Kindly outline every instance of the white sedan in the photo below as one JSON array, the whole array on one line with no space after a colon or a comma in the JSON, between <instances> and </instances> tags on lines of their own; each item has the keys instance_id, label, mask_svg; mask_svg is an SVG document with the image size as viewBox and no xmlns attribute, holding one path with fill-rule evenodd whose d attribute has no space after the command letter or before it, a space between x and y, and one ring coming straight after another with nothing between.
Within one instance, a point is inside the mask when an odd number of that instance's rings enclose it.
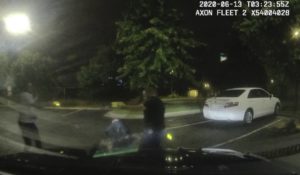
<instances>
[{"instance_id":1,"label":"white sedan","mask_svg":"<svg viewBox=\"0 0 300 175\"><path fill-rule=\"evenodd\" d=\"M276 115L279 111L280 107L280 100L265 90L261 88L232 88L221 92L218 96L206 99L203 109L204 118L212 120L225 121L243 121L248 124L251 123L254 118L256 118L272 114Z\"/></svg>"}]
</instances>

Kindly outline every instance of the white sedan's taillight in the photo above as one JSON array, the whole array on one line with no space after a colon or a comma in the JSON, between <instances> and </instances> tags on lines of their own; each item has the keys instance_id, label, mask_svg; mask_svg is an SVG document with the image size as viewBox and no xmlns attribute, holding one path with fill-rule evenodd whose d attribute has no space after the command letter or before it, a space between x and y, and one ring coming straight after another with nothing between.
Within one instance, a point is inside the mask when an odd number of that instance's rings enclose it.
<instances>
[{"instance_id":1,"label":"white sedan's taillight","mask_svg":"<svg viewBox=\"0 0 300 175\"><path fill-rule=\"evenodd\" d=\"M227 108L237 106L239 105L239 102L229 102L225 104L224 107L225 108Z\"/></svg>"}]
</instances>

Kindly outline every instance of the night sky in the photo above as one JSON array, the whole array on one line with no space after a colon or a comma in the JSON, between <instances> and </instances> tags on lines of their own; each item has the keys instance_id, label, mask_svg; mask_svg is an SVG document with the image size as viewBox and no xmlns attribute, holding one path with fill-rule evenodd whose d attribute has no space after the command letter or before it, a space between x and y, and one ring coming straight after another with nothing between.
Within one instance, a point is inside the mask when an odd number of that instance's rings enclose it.
<instances>
[{"instance_id":1,"label":"night sky","mask_svg":"<svg viewBox=\"0 0 300 175\"><path fill-rule=\"evenodd\" d=\"M17 49L34 49L60 60L61 66L59 68L71 65L83 65L87 63L89 58L94 55L98 46L113 43L115 36L115 21L121 19L124 12L129 8L131 0L112 0L108 1L98 0L66 0L62 1L44 0L42 1L30 0L7 1L1 1L0 6L1 15L10 10L22 10L29 14L32 20L34 34L23 38L13 39L4 32L2 25L0 30L2 41L1 39L0 51ZM197 71L196 75L198 80L205 80L211 82L213 86L224 88L236 86L264 86L265 76L262 66L256 58L250 58L245 53L245 49L241 44L235 31L233 30L232 25L237 18L231 17L195 17L194 15L198 2L197 0L191 0L187 1L181 0L169 0L168 4L175 7L183 13L183 18L182 25L194 31L196 39L206 44L206 46L193 51L193 55L195 59L193 62ZM221 64L219 60L220 53L226 53L229 60ZM73 55L78 55L77 59L71 60L65 59ZM78 68L75 67L74 72Z\"/></svg>"}]
</instances>

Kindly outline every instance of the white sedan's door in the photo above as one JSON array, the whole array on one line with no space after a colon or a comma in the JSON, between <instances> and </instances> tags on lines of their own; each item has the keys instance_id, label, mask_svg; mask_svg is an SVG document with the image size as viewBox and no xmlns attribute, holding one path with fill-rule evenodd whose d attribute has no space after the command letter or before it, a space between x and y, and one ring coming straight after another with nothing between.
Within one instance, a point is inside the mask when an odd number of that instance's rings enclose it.
<instances>
[{"instance_id":1,"label":"white sedan's door","mask_svg":"<svg viewBox=\"0 0 300 175\"><path fill-rule=\"evenodd\" d=\"M272 114L274 112L275 106L274 100L272 99L271 94L270 94L267 92L263 90L260 90L260 92L263 99L264 97L264 103L265 115Z\"/></svg>"},{"instance_id":2,"label":"white sedan's door","mask_svg":"<svg viewBox=\"0 0 300 175\"><path fill-rule=\"evenodd\" d=\"M263 116L266 112L265 106L264 105L265 99L261 97L259 90L260 89L254 89L250 90L250 91L248 95L248 98L247 99L249 107L253 108L254 116L254 117L258 117Z\"/></svg>"}]
</instances>

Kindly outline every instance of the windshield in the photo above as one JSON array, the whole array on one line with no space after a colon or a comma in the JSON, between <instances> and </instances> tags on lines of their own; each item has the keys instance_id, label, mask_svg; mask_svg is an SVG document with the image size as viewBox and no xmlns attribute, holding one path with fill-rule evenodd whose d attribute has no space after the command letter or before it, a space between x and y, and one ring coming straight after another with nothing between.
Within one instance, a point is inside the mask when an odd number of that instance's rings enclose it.
<instances>
[{"instance_id":1,"label":"windshield","mask_svg":"<svg viewBox=\"0 0 300 175\"><path fill-rule=\"evenodd\" d=\"M224 148L253 153L260 155L264 152L299 144L300 68L300 0L266 1L252 1L144 0L65 0L61 1L45 0L0 0L0 153L0 157L18 153L29 153L77 157L83 155L94 158L133 153L145 150L174 149L182 147L197 149L204 148ZM219 97L238 97L245 93L246 99L233 98L207 99L220 91Z\"/></svg>"},{"instance_id":2,"label":"windshield","mask_svg":"<svg viewBox=\"0 0 300 175\"><path fill-rule=\"evenodd\" d=\"M219 97L239 97L243 92L244 94L244 90L226 90L221 92L216 96Z\"/></svg>"}]
</instances>

